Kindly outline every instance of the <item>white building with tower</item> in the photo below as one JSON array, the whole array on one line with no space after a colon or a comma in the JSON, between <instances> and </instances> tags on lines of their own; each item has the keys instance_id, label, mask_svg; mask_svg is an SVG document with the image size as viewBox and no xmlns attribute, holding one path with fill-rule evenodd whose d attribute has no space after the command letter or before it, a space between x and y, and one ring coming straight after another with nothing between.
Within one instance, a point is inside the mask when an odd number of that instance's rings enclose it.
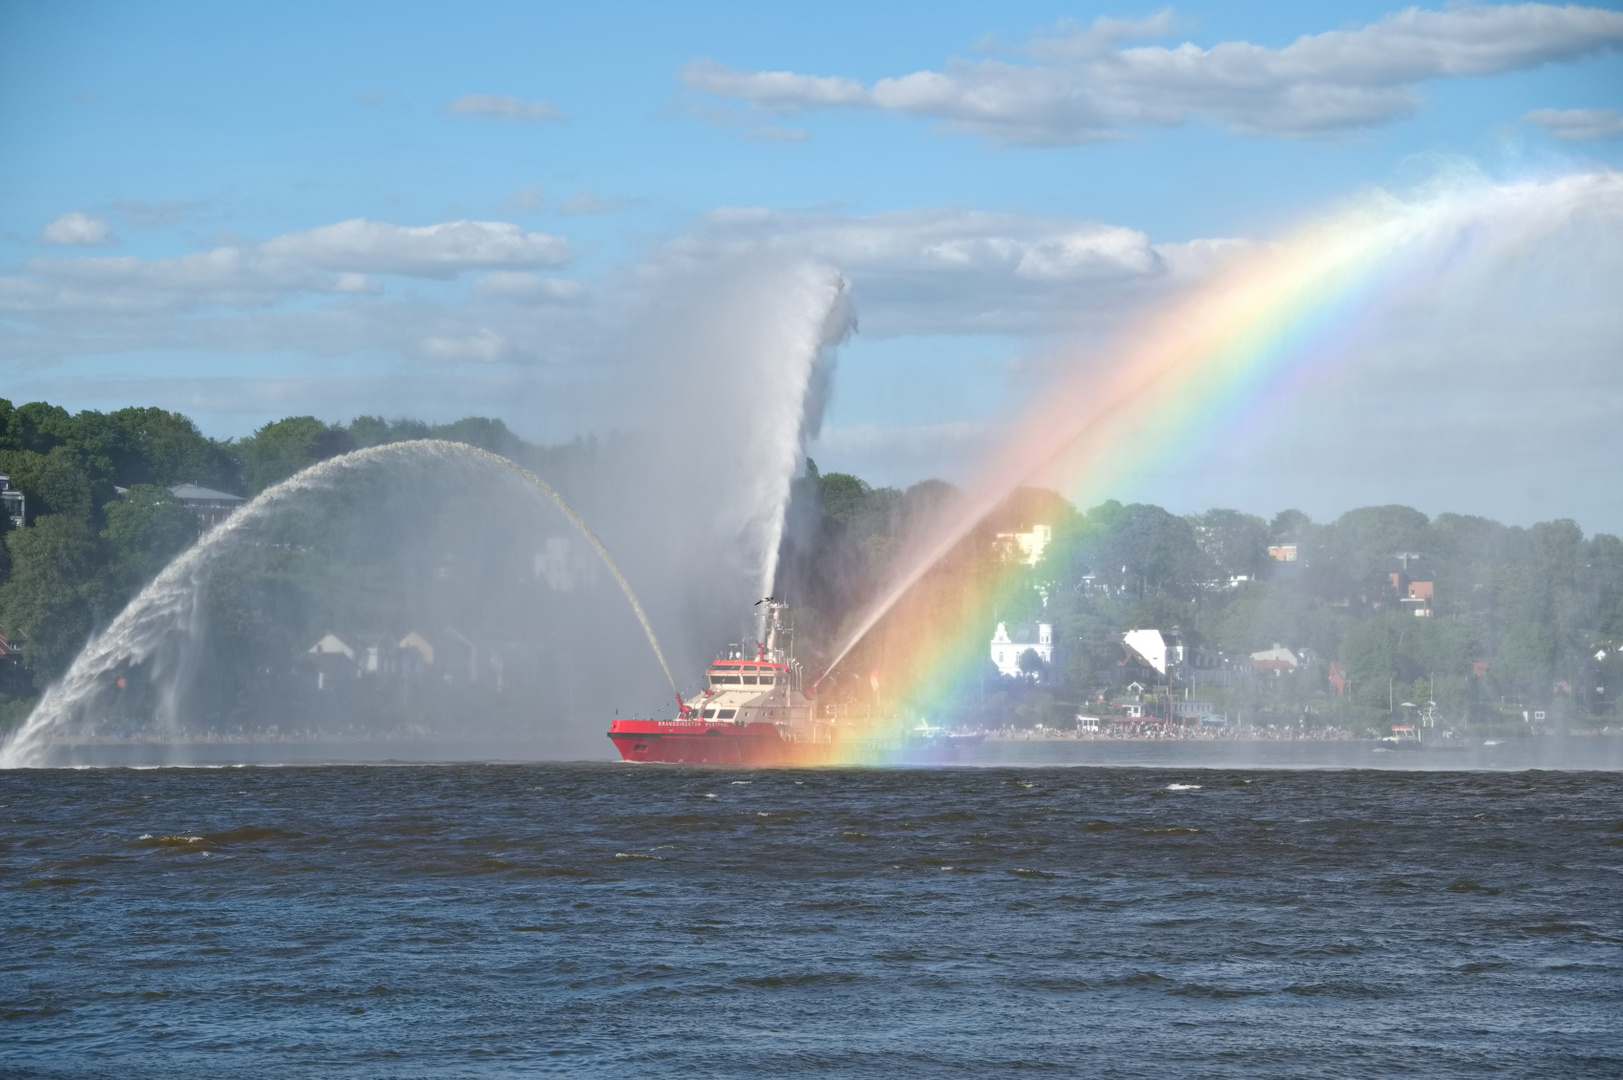
<instances>
[{"instance_id":1,"label":"white building with tower","mask_svg":"<svg viewBox=\"0 0 1623 1080\"><path fill-rule=\"evenodd\" d=\"M1012 633L1005 622L999 622L990 642L990 658L1001 674L1007 676L1021 676L1020 658L1027 650L1032 651L1046 665L1052 665L1054 658L1053 627L1051 623L1043 622L1016 626Z\"/></svg>"}]
</instances>

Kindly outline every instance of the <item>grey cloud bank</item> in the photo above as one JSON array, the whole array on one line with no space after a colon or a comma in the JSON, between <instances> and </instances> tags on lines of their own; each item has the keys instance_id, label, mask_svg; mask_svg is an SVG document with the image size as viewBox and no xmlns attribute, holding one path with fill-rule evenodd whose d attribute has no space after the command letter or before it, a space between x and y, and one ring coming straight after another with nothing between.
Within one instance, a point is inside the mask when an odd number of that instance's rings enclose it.
<instances>
[{"instance_id":1,"label":"grey cloud bank","mask_svg":"<svg viewBox=\"0 0 1623 1080\"><path fill-rule=\"evenodd\" d=\"M1591 109L1541 109L1528 112L1523 119L1542 128L1558 139L1574 142L1623 136L1623 115L1617 109Z\"/></svg>"}]
</instances>

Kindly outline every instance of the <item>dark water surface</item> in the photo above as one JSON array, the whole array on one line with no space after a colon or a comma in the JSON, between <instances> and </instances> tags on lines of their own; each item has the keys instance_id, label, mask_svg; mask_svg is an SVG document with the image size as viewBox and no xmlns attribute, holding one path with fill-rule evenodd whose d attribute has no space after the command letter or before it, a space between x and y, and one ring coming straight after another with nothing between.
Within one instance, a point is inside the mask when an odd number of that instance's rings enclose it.
<instances>
[{"instance_id":1,"label":"dark water surface","mask_svg":"<svg viewBox=\"0 0 1623 1080\"><path fill-rule=\"evenodd\" d=\"M1034 768L726 772L604 765L449 766L37 771L0 773L0 1071L9 1076L179 1077L804 1074L838 1076L1623 1076L1623 776L1614 773L1310 771Z\"/></svg>"}]
</instances>

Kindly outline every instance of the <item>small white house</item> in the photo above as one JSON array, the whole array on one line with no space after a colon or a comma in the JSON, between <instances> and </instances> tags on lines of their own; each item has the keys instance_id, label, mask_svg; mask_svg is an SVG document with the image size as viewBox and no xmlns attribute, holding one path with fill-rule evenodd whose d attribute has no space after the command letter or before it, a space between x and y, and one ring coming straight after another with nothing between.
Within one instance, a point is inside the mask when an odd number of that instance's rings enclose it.
<instances>
[{"instance_id":1,"label":"small white house","mask_svg":"<svg viewBox=\"0 0 1623 1080\"><path fill-rule=\"evenodd\" d=\"M335 655L341 654L353 662L356 654L354 649L333 633L329 632L307 650L307 654L312 656Z\"/></svg>"},{"instance_id":2,"label":"small white house","mask_svg":"<svg viewBox=\"0 0 1623 1080\"><path fill-rule=\"evenodd\" d=\"M990 658L1003 676L1021 676L1020 656L1027 651L1033 651L1044 664L1052 664L1054 657L1053 625L1043 622L1018 626L1011 634L1006 623L999 622L990 643Z\"/></svg>"},{"instance_id":3,"label":"small white house","mask_svg":"<svg viewBox=\"0 0 1623 1080\"><path fill-rule=\"evenodd\" d=\"M1255 672L1276 676L1296 671L1301 664L1301 658L1292 650L1276 643L1273 648L1250 653L1251 666Z\"/></svg>"},{"instance_id":4,"label":"small white house","mask_svg":"<svg viewBox=\"0 0 1623 1080\"><path fill-rule=\"evenodd\" d=\"M316 672L316 688L323 691L333 679L340 676L355 676L358 672L355 649L332 632L328 632L305 652L306 660L312 664Z\"/></svg>"},{"instance_id":5,"label":"small white house","mask_svg":"<svg viewBox=\"0 0 1623 1080\"><path fill-rule=\"evenodd\" d=\"M1123 635L1123 643L1134 657L1163 676L1176 672L1185 662L1185 647L1180 636L1174 631L1165 632L1153 629L1132 629Z\"/></svg>"}]
</instances>

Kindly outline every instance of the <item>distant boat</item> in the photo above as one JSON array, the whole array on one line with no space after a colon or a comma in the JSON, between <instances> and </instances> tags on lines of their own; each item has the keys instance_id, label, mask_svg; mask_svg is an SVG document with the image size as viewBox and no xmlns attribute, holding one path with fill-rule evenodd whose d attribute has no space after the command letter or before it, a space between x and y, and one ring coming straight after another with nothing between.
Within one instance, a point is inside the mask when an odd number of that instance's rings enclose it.
<instances>
[{"instance_id":1,"label":"distant boat","mask_svg":"<svg viewBox=\"0 0 1623 1080\"><path fill-rule=\"evenodd\" d=\"M904 762L957 762L962 751L978 746L985 738L984 733L955 733L921 719L919 724L905 734L901 749L901 756Z\"/></svg>"},{"instance_id":2,"label":"distant boat","mask_svg":"<svg viewBox=\"0 0 1623 1080\"><path fill-rule=\"evenodd\" d=\"M1393 734L1380 739L1378 744L1375 748L1376 752L1405 750L1404 751L1424 749L1419 737L1418 731L1411 725L1393 725L1392 730Z\"/></svg>"}]
</instances>

